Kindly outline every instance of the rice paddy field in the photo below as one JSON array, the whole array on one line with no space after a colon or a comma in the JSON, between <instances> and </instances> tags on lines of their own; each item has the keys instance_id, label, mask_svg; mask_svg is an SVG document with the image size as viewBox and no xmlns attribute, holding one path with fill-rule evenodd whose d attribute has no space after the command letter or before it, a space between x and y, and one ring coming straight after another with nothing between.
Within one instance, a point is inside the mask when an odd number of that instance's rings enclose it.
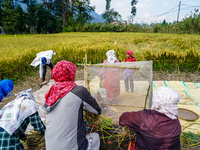
<instances>
[{"instance_id":1,"label":"rice paddy field","mask_svg":"<svg viewBox=\"0 0 200 150\"><path fill-rule=\"evenodd\" d=\"M166 34L144 33L81 33L69 33L37 35L1 35L0 38L0 79L9 78L15 80L25 75L34 70L34 68L30 66L30 64L38 52L53 49L57 54L51 59L54 64L63 59L71 61L74 63L83 63L84 55L88 54L88 62L94 64L102 62L107 58L105 54L108 50L112 49L116 51L117 57L120 61L124 61L126 57L126 51L130 49L133 51L134 55L137 60L154 60L154 70L171 72L173 71L177 71L198 72L199 67L200 49L200 35L174 34Z\"/></svg>"},{"instance_id":2,"label":"rice paddy field","mask_svg":"<svg viewBox=\"0 0 200 150\"><path fill-rule=\"evenodd\" d=\"M69 33L38 35L1 35L0 38L0 80L7 78L14 80L21 79L23 76L28 75L35 70L39 70L29 65L33 60L38 52L53 49L56 53L52 59L53 64L55 64L61 60L69 60L76 64L83 63L85 54L87 54L88 59L88 63L96 64L97 63L102 63L106 58L106 52L111 49L116 50L117 58L121 61L125 61L127 50L132 50L135 57L138 61L147 60L153 60L153 69L161 73L164 71L169 73L183 71L181 72L199 73L200 47L200 35L176 34L166 34L144 33L85 33ZM182 149L199 149L200 145L199 140L200 136L192 133L185 133L183 132L181 136L181 145ZM27 145L24 149L35 149L36 146L39 149L45 149L44 136L38 136L39 140L33 136L28 137ZM110 120L106 120L101 118L97 125L98 129L104 130L113 128ZM118 147L124 139L125 135L121 134L119 139ZM114 136L108 135L104 138L109 140ZM91 122L89 117L85 119Z\"/></svg>"}]
</instances>

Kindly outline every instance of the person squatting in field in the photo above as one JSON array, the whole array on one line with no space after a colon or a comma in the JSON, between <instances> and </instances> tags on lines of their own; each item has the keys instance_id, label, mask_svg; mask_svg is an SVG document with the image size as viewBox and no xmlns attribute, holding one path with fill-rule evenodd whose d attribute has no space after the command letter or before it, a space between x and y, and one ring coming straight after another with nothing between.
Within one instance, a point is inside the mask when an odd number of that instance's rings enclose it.
<instances>
[{"instance_id":1,"label":"person squatting in field","mask_svg":"<svg viewBox=\"0 0 200 150\"><path fill-rule=\"evenodd\" d=\"M55 50L49 50L47 51L43 51L39 53L37 53L36 57L30 65L35 67L39 65L40 65L39 68L39 74L40 76L39 81L43 80L42 81L43 83L45 80L47 70L46 68L47 64L51 69L52 71L53 67L53 64L51 63L52 55L53 55L57 54L53 51Z\"/></svg>"},{"instance_id":2,"label":"person squatting in field","mask_svg":"<svg viewBox=\"0 0 200 150\"><path fill-rule=\"evenodd\" d=\"M46 113L46 129L45 134L46 150L63 150L67 149L72 150L99 150L100 145L100 141L98 133L91 133L88 135L86 135L86 130L84 121L83 116L83 106L90 112L94 114L101 114L101 109L94 98L90 94L88 90L85 87L76 85L75 81L76 67L73 63L65 60L62 60L56 64L52 70L51 74L53 79L55 80L55 84L51 87L49 91L45 96L45 103L43 107Z\"/></svg>"},{"instance_id":3,"label":"person squatting in field","mask_svg":"<svg viewBox=\"0 0 200 150\"><path fill-rule=\"evenodd\" d=\"M181 150L180 146L180 142L181 126L178 117L177 118L178 113L178 109L177 105L180 100L180 98L177 92L172 89L168 87L161 87L156 90L156 91L153 97L153 104L150 110L146 110L146 109L140 111L134 112L126 112L121 115L119 119L119 125L123 126L127 126L132 131L136 132L136 139L135 150L148 150L146 149L152 150L156 149L157 150Z\"/></svg>"},{"instance_id":4,"label":"person squatting in field","mask_svg":"<svg viewBox=\"0 0 200 150\"><path fill-rule=\"evenodd\" d=\"M125 88L128 93L129 89L129 84L130 82L130 86L131 92L134 92L134 86L133 79L133 75L135 71L134 69L126 69L128 68L124 69L123 73L125 85ZM125 61L126 62L135 62L136 60L134 56L133 57L133 52L130 50L129 50L125 53L127 53L127 57Z\"/></svg>"},{"instance_id":5,"label":"person squatting in field","mask_svg":"<svg viewBox=\"0 0 200 150\"><path fill-rule=\"evenodd\" d=\"M0 149L3 150L23 150L24 148L23 144L19 141L22 140L23 142L26 138L25 131L29 123L34 127L34 130L39 132L42 134L44 134L46 128L45 127L38 113L38 107L34 98L33 94L31 93L31 89L27 90L25 90L19 93L15 99L7 104L1 109L0 114Z\"/></svg>"},{"instance_id":6,"label":"person squatting in field","mask_svg":"<svg viewBox=\"0 0 200 150\"><path fill-rule=\"evenodd\" d=\"M9 96L9 94L8 93L12 91L14 87L14 84L11 80L7 79L3 79L5 80L1 80L0 83L0 102L1 102L3 98Z\"/></svg>"},{"instance_id":7,"label":"person squatting in field","mask_svg":"<svg viewBox=\"0 0 200 150\"><path fill-rule=\"evenodd\" d=\"M110 102L114 102L115 101L119 98L120 94L120 70L117 68L110 68L102 67L101 71L100 72L100 86L101 88L105 88L107 91L107 98ZM106 53L107 59L103 62L106 63L117 63L120 61L116 58L116 54L114 50L110 50Z\"/></svg>"}]
</instances>

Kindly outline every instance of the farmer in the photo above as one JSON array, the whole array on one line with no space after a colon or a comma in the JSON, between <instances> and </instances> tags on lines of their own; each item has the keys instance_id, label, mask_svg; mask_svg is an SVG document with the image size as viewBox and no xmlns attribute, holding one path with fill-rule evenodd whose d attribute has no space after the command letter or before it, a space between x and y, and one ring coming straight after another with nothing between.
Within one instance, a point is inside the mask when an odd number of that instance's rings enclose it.
<instances>
[{"instance_id":1,"label":"farmer","mask_svg":"<svg viewBox=\"0 0 200 150\"><path fill-rule=\"evenodd\" d=\"M119 120L119 124L122 126L126 126L131 130L136 132L136 142L135 149L138 150L152 149L163 150L180 150L180 142L181 126L178 118L177 117L178 113L178 109L177 105L180 99L180 98L177 92L172 89L168 87L161 87L157 89L153 98L153 104L151 110L146 110L146 109L136 112L126 112L122 114Z\"/></svg>"},{"instance_id":2,"label":"farmer","mask_svg":"<svg viewBox=\"0 0 200 150\"><path fill-rule=\"evenodd\" d=\"M68 61L62 60L56 64L52 70L51 74L53 79L55 80L55 84L51 87L49 91L45 96L45 103L43 107L46 113L46 126L47 128L45 133L46 149L49 150L62 150L66 149L73 150L87 150L88 146L88 140L92 150L99 150L100 145L100 141L98 133L92 133L86 136L86 130L83 117L83 105L90 112L96 114L101 114L101 109L95 100L90 94L86 88L82 86L77 86L75 82L76 67L73 63Z\"/></svg>"},{"instance_id":3,"label":"farmer","mask_svg":"<svg viewBox=\"0 0 200 150\"><path fill-rule=\"evenodd\" d=\"M120 70L117 68L108 68L104 67L101 69L100 76L100 85L106 89L107 91L107 98L110 102L114 102L115 101L119 98L120 94ZM116 63L120 61L116 58L116 54L114 50L110 50L106 53L107 59L103 62L106 63Z\"/></svg>"},{"instance_id":4,"label":"farmer","mask_svg":"<svg viewBox=\"0 0 200 150\"><path fill-rule=\"evenodd\" d=\"M19 93L15 99L4 106L0 112L1 119L0 120L0 149L3 150L23 150L24 148L23 144L19 141L21 140L25 140L26 138L25 131L29 123L34 127L34 130L39 132L44 135L45 127L39 116L38 112L38 108L35 100L31 92L31 89L28 90L25 90Z\"/></svg>"},{"instance_id":5,"label":"farmer","mask_svg":"<svg viewBox=\"0 0 200 150\"><path fill-rule=\"evenodd\" d=\"M3 79L5 80L1 80L0 83L0 103L2 101L3 97L6 97L10 95L8 93L12 91L14 87L14 84L11 80L7 79Z\"/></svg>"},{"instance_id":6,"label":"farmer","mask_svg":"<svg viewBox=\"0 0 200 150\"><path fill-rule=\"evenodd\" d=\"M109 105L105 105L105 104L109 104L107 100L106 101L107 97L107 92L105 88L99 88L101 89L97 90L97 92L92 94L92 95L100 105L102 112L102 113L107 112L108 112L108 115L106 116L112 116L112 112Z\"/></svg>"},{"instance_id":7,"label":"farmer","mask_svg":"<svg viewBox=\"0 0 200 150\"><path fill-rule=\"evenodd\" d=\"M51 63L52 55L53 55L57 54L53 51L55 50L50 50L46 51L43 51L39 53L37 53L36 57L30 65L35 67L39 65L40 63L39 72L40 76L39 81L43 80L41 81L44 82L45 80L46 72L47 72L46 68L47 64L51 69L52 71L53 67L53 64Z\"/></svg>"},{"instance_id":8,"label":"farmer","mask_svg":"<svg viewBox=\"0 0 200 150\"><path fill-rule=\"evenodd\" d=\"M128 93L129 89L129 83L130 85L131 92L134 92L133 76L133 75L135 71L134 69L126 69L128 68L124 69L123 73L125 85L125 88ZM126 62L135 62L136 60L133 55L133 52L130 50L129 50L125 53L127 53L127 57L125 61Z\"/></svg>"}]
</instances>

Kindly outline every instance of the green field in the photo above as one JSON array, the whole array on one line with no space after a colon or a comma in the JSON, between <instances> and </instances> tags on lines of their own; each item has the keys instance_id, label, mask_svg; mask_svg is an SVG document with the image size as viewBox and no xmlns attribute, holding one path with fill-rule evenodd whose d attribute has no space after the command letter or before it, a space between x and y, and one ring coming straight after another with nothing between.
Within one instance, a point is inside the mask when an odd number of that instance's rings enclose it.
<instances>
[{"instance_id":1,"label":"green field","mask_svg":"<svg viewBox=\"0 0 200 150\"><path fill-rule=\"evenodd\" d=\"M105 54L108 50L112 49L116 51L117 57L120 61L124 61L126 57L126 51L130 49L133 53L137 60L141 61L144 60L154 60L154 70L162 70L173 71L180 68L180 71L186 71L193 72L198 71L199 66L200 50L200 35L176 34L167 34L145 33L63 33L61 34L30 35L17 35L15 38L15 35L4 35L0 36L0 45L1 43L0 52L1 57L0 60L0 79L9 78L16 79L25 74L32 71L34 69L29 65L35 57L37 52L53 49L57 54L53 57L52 61L54 64L58 61L65 59L73 62L74 63L82 63L85 54L88 54L88 62L93 63L93 64L103 62L106 58ZM115 41L117 41L115 46Z\"/></svg>"}]
</instances>

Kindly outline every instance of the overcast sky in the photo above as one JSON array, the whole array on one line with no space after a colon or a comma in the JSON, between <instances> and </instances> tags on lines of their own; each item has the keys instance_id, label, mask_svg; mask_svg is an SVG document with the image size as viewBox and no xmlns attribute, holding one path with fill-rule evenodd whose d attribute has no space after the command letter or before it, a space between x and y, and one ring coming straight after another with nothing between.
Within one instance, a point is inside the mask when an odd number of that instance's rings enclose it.
<instances>
[{"instance_id":1,"label":"overcast sky","mask_svg":"<svg viewBox=\"0 0 200 150\"><path fill-rule=\"evenodd\" d=\"M164 19L168 22L172 22L177 20L178 8L178 7L180 0L138 0L138 2L136 6L137 10L136 17L135 15L134 23L159 23L163 21ZM111 8L114 8L114 10L120 13L122 17L123 20L127 20L128 16L130 15L131 9L131 0L111 0ZM194 12L194 8L199 8L200 10L200 0L181 0L181 4L180 11L179 21L188 16L191 14L191 11ZM96 7L95 11L99 14L102 14L105 10L106 0L91 0L91 5ZM191 7L193 6L199 6L197 7Z\"/></svg>"}]
</instances>

